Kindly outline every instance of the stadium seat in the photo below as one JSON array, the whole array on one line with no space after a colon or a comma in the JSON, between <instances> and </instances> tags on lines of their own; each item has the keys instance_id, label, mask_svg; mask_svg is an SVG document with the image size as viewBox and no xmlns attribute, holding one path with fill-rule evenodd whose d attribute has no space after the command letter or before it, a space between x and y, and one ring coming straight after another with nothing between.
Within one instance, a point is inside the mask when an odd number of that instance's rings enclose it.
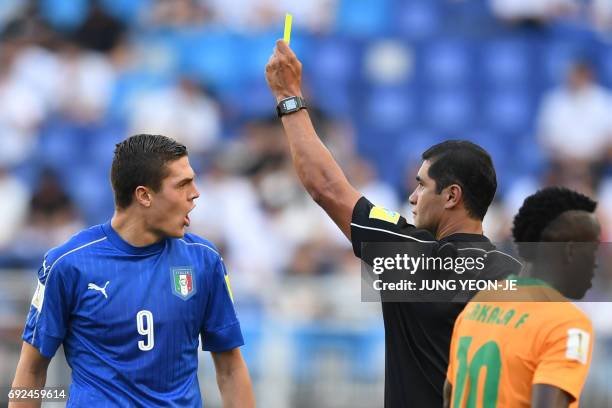
<instances>
[{"instance_id":1,"label":"stadium seat","mask_svg":"<svg viewBox=\"0 0 612 408\"><path fill-rule=\"evenodd\" d=\"M340 0L336 16L336 27L339 33L358 38L368 38L379 35L384 34L390 30L390 4L389 0Z\"/></svg>"},{"instance_id":2,"label":"stadium seat","mask_svg":"<svg viewBox=\"0 0 612 408\"><path fill-rule=\"evenodd\" d=\"M481 58L481 64L484 68L484 72L488 81L497 85L506 85L510 86L525 83L529 78L530 70L530 54L528 48L528 44L519 40L497 40L487 43L483 50Z\"/></svg>"},{"instance_id":3,"label":"stadium seat","mask_svg":"<svg viewBox=\"0 0 612 408\"><path fill-rule=\"evenodd\" d=\"M471 67L471 56L467 42L448 40L440 40L430 44L423 48L423 73L431 84L436 86L441 85L458 84L464 82L469 79Z\"/></svg>"},{"instance_id":4,"label":"stadium seat","mask_svg":"<svg viewBox=\"0 0 612 408\"><path fill-rule=\"evenodd\" d=\"M69 174L64 184L84 219L87 225L93 225L105 222L112 217L114 209L113 193L111 188L108 169L97 167L83 165L76 168Z\"/></svg>"},{"instance_id":5,"label":"stadium seat","mask_svg":"<svg viewBox=\"0 0 612 408\"><path fill-rule=\"evenodd\" d=\"M138 18L140 13L144 10L152 6L152 0L132 0L128 1L122 0L100 0L101 5L112 15L126 22L135 22Z\"/></svg>"},{"instance_id":6,"label":"stadium seat","mask_svg":"<svg viewBox=\"0 0 612 408\"><path fill-rule=\"evenodd\" d=\"M249 369L249 374L256 381L261 374L265 366L264 356L261 354L262 348L263 331L262 324L262 316L254 313L248 313L240 316L240 325L245 343L240 349L244 359Z\"/></svg>"},{"instance_id":7,"label":"stadium seat","mask_svg":"<svg viewBox=\"0 0 612 408\"><path fill-rule=\"evenodd\" d=\"M580 50L578 45L570 42L560 41L550 41L545 47L542 63L545 83L550 86L559 84L564 80L567 70L574 59L579 56L579 52Z\"/></svg>"},{"instance_id":8,"label":"stadium seat","mask_svg":"<svg viewBox=\"0 0 612 408\"><path fill-rule=\"evenodd\" d=\"M396 87L381 87L372 89L364 102L363 109L364 118L369 127L383 131L396 131L404 129L414 119L416 108L412 93L408 90Z\"/></svg>"},{"instance_id":9,"label":"stadium seat","mask_svg":"<svg viewBox=\"0 0 612 408\"><path fill-rule=\"evenodd\" d=\"M360 56L361 52L360 45L355 41L346 38L320 37L313 41L310 51L306 53L304 70L304 74L309 77L314 81L325 83L331 86L335 86L339 83L347 84L359 77L361 69L360 64Z\"/></svg>"},{"instance_id":10,"label":"stadium seat","mask_svg":"<svg viewBox=\"0 0 612 408\"><path fill-rule=\"evenodd\" d=\"M506 91L496 91L486 96L483 109L489 127L505 132L512 131L524 131L532 126L533 112L535 108L526 93L518 89Z\"/></svg>"},{"instance_id":11,"label":"stadium seat","mask_svg":"<svg viewBox=\"0 0 612 408\"><path fill-rule=\"evenodd\" d=\"M53 170L62 178L73 171L73 168L88 160L81 154L86 148L86 138L83 132L84 129L75 124L62 119L57 118L48 122L42 127L36 148L36 156L41 166L49 167Z\"/></svg>"},{"instance_id":12,"label":"stadium seat","mask_svg":"<svg viewBox=\"0 0 612 408\"><path fill-rule=\"evenodd\" d=\"M432 128L438 131L443 131L456 133L469 126L473 117L473 111L474 109L471 95L463 90L454 90L435 93L425 101L425 115L428 125Z\"/></svg>"},{"instance_id":13,"label":"stadium seat","mask_svg":"<svg viewBox=\"0 0 612 408\"><path fill-rule=\"evenodd\" d=\"M334 326L333 327L317 322L298 326L294 332L294 342L295 360L294 375L298 383L310 380L316 377L318 369L317 365L328 352L340 357L341 366L347 368L349 372L343 373L343 377L353 378L360 380L374 380L381 374L380 366L381 346L384 342L384 333L381 337L382 330L378 327L363 329L346 328Z\"/></svg>"},{"instance_id":14,"label":"stadium seat","mask_svg":"<svg viewBox=\"0 0 612 408\"><path fill-rule=\"evenodd\" d=\"M234 86L244 80L244 67L242 43L237 35L224 31L217 31L201 30L203 31L186 33L181 39L181 66L184 73L189 76L209 84L215 89L219 89Z\"/></svg>"},{"instance_id":15,"label":"stadium seat","mask_svg":"<svg viewBox=\"0 0 612 408\"><path fill-rule=\"evenodd\" d=\"M88 0L39 0L40 10L42 15L51 25L60 30L70 30L79 26L85 19L88 13L90 4Z\"/></svg>"},{"instance_id":16,"label":"stadium seat","mask_svg":"<svg viewBox=\"0 0 612 408\"><path fill-rule=\"evenodd\" d=\"M223 105L231 107L226 114L236 119L245 120L270 117L276 114L275 109L276 103L263 77L238 86L228 87L220 90L218 97Z\"/></svg>"},{"instance_id":17,"label":"stadium seat","mask_svg":"<svg viewBox=\"0 0 612 408\"><path fill-rule=\"evenodd\" d=\"M395 25L398 33L410 40L415 41L422 40L432 36L438 32L441 18L439 14L439 10L434 1L420 0L422 1L402 1L396 6L397 10L395 13Z\"/></svg>"},{"instance_id":18,"label":"stadium seat","mask_svg":"<svg viewBox=\"0 0 612 408\"><path fill-rule=\"evenodd\" d=\"M341 84L331 87L326 83L317 83L319 82L311 84L311 90L315 98L317 107L318 107L331 117L349 117L354 108L354 98L352 94L352 87Z\"/></svg>"}]
</instances>

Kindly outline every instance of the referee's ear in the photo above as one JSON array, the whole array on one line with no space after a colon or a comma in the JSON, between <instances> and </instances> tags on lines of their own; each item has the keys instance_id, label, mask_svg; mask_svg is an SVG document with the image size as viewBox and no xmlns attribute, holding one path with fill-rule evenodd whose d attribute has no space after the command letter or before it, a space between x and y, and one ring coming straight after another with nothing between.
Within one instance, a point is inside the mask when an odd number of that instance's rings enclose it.
<instances>
[{"instance_id":1,"label":"referee's ear","mask_svg":"<svg viewBox=\"0 0 612 408\"><path fill-rule=\"evenodd\" d=\"M442 193L445 195L445 204L444 209L450 209L455 208L462 200L463 196L463 192L461 186L457 184L452 184L445 188Z\"/></svg>"}]
</instances>

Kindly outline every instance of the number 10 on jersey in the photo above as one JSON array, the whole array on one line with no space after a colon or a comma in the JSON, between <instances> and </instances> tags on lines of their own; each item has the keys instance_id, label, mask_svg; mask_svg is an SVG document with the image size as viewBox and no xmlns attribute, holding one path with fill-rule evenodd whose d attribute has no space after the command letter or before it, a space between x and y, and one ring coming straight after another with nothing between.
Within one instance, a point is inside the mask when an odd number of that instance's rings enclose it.
<instances>
[{"instance_id":1,"label":"number 10 on jersey","mask_svg":"<svg viewBox=\"0 0 612 408\"><path fill-rule=\"evenodd\" d=\"M137 327L138 333L143 336L147 336L145 340L138 340L138 348L143 351L150 351L154 346L154 329L153 316L151 312L147 310L141 310L136 314Z\"/></svg>"}]
</instances>

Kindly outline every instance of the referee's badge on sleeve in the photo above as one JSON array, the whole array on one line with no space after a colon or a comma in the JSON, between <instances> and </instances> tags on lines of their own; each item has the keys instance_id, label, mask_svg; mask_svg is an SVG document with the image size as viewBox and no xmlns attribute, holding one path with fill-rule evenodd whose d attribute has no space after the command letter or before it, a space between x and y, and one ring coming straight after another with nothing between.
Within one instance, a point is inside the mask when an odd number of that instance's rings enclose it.
<instances>
[{"instance_id":1,"label":"referee's badge on sleeve","mask_svg":"<svg viewBox=\"0 0 612 408\"><path fill-rule=\"evenodd\" d=\"M590 335L587 331L580 329L576 328L572 328L568 330L568 335L566 349L566 358L573 360L577 360L583 364L587 363L589 351Z\"/></svg>"},{"instance_id":2,"label":"referee's badge on sleeve","mask_svg":"<svg viewBox=\"0 0 612 408\"><path fill-rule=\"evenodd\" d=\"M394 211L389 210L379 206L375 206L370 209L369 218L372 219L377 219L388 222L393 224L397 224L400 218L400 214Z\"/></svg>"}]
</instances>

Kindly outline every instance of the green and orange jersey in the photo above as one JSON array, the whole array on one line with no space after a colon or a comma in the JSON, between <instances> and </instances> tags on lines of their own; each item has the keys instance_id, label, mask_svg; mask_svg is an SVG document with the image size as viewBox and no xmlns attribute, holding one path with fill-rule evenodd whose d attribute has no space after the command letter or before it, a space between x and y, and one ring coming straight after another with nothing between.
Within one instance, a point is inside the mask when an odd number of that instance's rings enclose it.
<instances>
[{"instance_id":1,"label":"green and orange jersey","mask_svg":"<svg viewBox=\"0 0 612 408\"><path fill-rule=\"evenodd\" d=\"M532 387L536 384L547 384L563 390L573 397L572 408L577 407L580 394L587 376L592 353L593 331L591 321L586 315L552 288L537 280L513 276L507 279L517 279L517 291L481 292L470 301L455 322L451 344L447 378L452 387L451 407L515 408L531 406Z\"/></svg>"}]
</instances>

